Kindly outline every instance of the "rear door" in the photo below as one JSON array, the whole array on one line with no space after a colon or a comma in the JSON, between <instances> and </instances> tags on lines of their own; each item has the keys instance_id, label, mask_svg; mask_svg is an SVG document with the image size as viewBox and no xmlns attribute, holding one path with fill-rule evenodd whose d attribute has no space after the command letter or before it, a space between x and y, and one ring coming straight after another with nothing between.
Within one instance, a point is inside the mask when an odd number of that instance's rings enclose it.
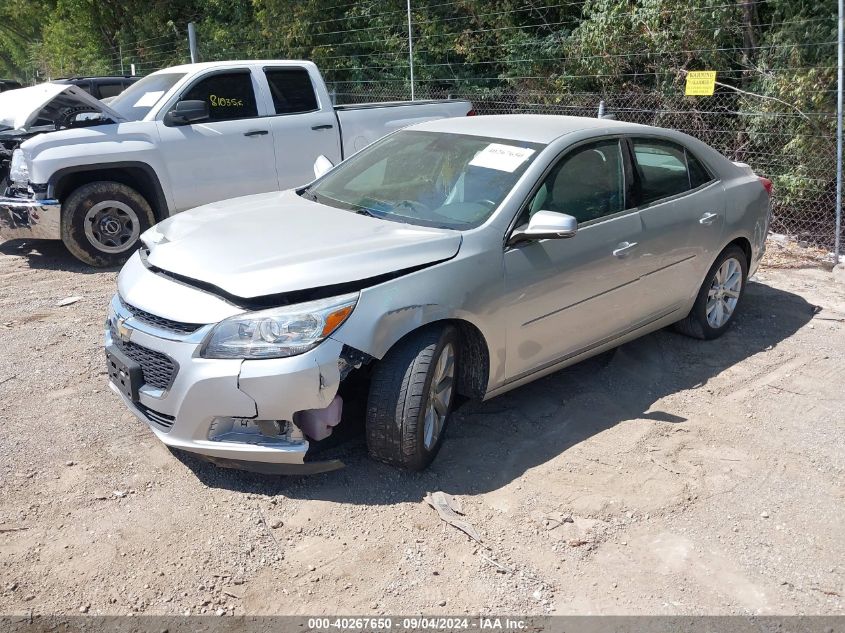
<instances>
[{"instance_id":1,"label":"rear door","mask_svg":"<svg viewBox=\"0 0 845 633\"><path fill-rule=\"evenodd\" d=\"M549 172L517 223L522 225L535 211L546 210L570 214L578 219L578 230L574 237L530 242L507 248L504 259L508 322L506 372L508 380L515 380L606 342L631 329L643 316L638 312L641 224L638 211L628 202L624 145L622 139L614 138L582 145L564 155Z\"/></svg>"},{"instance_id":2,"label":"rear door","mask_svg":"<svg viewBox=\"0 0 845 633\"><path fill-rule=\"evenodd\" d=\"M273 136L279 189L285 189L305 184L314 179L313 165L318 156L324 155L336 165L341 159L340 134L337 118L330 103L321 104L314 89L311 77L305 68L293 66L269 67L263 68L272 102L272 116L269 121Z\"/></svg>"},{"instance_id":3,"label":"rear door","mask_svg":"<svg viewBox=\"0 0 845 633\"><path fill-rule=\"evenodd\" d=\"M632 137L630 141L634 166L637 174L636 195L643 225L642 252L644 271L642 282L644 309L650 314L660 316L684 306L698 290L704 275L718 251L725 222L725 204L723 187L697 158L683 145L665 139L653 137Z\"/></svg>"},{"instance_id":4,"label":"rear door","mask_svg":"<svg viewBox=\"0 0 845 633\"><path fill-rule=\"evenodd\" d=\"M160 119L157 123L161 140L161 155L166 164L172 184L175 210L179 211L206 203L239 196L276 190L278 186L272 134L263 101L256 99L257 82L248 68L211 72L196 79L183 90L177 100L202 100L208 104L210 116L207 120L188 125L168 126Z\"/></svg>"}]
</instances>

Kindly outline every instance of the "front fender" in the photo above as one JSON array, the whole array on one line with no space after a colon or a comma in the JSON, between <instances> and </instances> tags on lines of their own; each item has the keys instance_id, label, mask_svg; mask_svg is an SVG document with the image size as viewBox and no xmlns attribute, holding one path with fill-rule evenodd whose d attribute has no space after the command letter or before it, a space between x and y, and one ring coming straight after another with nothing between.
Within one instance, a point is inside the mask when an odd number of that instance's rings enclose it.
<instances>
[{"instance_id":1,"label":"front fender","mask_svg":"<svg viewBox=\"0 0 845 633\"><path fill-rule=\"evenodd\" d=\"M30 180L34 183L44 184L55 181L58 173L115 168L123 164L144 164L158 176L164 172L159 151L157 133L152 122L131 122L65 130L43 134L28 140L25 144L30 161ZM169 202L168 187L162 182L161 187Z\"/></svg>"},{"instance_id":2,"label":"front fender","mask_svg":"<svg viewBox=\"0 0 845 633\"><path fill-rule=\"evenodd\" d=\"M479 330L487 346L491 363L489 377L497 375L495 364L503 358L505 338L492 315L496 313L496 305L502 294L501 258L496 258L495 253L481 253L474 256L451 260L361 291L359 302L347 321L332 335L334 339L380 359L403 337L426 324L451 319L468 322Z\"/></svg>"}]
</instances>

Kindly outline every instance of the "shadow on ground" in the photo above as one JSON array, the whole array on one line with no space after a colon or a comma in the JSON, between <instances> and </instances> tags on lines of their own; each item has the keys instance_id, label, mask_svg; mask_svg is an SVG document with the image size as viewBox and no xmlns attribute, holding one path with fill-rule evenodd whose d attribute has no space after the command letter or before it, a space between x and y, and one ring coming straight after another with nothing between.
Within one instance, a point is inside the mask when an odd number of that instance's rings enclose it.
<instances>
[{"instance_id":1,"label":"shadow on ground","mask_svg":"<svg viewBox=\"0 0 845 633\"><path fill-rule=\"evenodd\" d=\"M584 440L626 420L647 423L683 424L686 419L670 411L652 410L654 403L675 392L703 387L714 376L752 356L777 346L812 319L815 307L797 295L751 281L748 286L743 307L730 331L716 341L697 341L664 329L620 347L610 358L588 360L484 403L470 403L458 410L451 421L443 448L432 466L424 473L405 473L368 460L362 438L350 444L341 457L347 465L343 470L306 477L271 476L223 469L186 454L179 458L208 486L249 493L324 500L359 505L384 504L421 500L427 491L440 490L459 495L483 493L500 488L532 468L558 456Z\"/></svg>"},{"instance_id":2,"label":"shadow on ground","mask_svg":"<svg viewBox=\"0 0 845 633\"><path fill-rule=\"evenodd\" d=\"M101 268L95 268L79 261L70 253L60 240L42 240L18 239L0 242L0 254L24 257L28 260L29 267L33 269L62 270L87 274L107 272L116 272L121 267Z\"/></svg>"}]
</instances>

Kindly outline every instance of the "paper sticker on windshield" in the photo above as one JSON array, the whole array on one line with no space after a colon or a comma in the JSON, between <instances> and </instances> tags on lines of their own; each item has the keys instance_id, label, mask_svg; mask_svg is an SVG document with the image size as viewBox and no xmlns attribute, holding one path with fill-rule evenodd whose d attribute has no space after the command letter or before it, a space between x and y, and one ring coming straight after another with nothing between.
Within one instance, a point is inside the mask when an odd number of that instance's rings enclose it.
<instances>
[{"instance_id":1,"label":"paper sticker on windshield","mask_svg":"<svg viewBox=\"0 0 845 633\"><path fill-rule=\"evenodd\" d=\"M164 91L152 91L146 93L140 97L133 107L151 107L164 95Z\"/></svg>"},{"instance_id":2,"label":"paper sticker on windshield","mask_svg":"<svg viewBox=\"0 0 845 633\"><path fill-rule=\"evenodd\" d=\"M492 143L475 155L475 157L470 161L469 165L509 172L513 172L534 153L533 149L519 147L495 143Z\"/></svg>"}]
</instances>

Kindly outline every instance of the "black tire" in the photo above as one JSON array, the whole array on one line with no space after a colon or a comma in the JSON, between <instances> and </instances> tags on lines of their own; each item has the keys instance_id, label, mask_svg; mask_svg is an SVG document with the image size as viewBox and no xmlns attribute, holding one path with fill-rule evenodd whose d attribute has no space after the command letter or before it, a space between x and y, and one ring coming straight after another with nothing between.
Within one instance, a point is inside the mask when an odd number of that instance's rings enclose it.
<instances>
[{"instance_id":1,"label":"black tire","mask_svg":"<svg viewBox=\"0 0 845 633\"><path fill-rule=\"evenodd\" d=\"M682 320L673 325L678 332L691 337L706 340L718 338L728 329L733 322L741 306L746 286L748 270L748 264L746 254L740 246L732 245L726 248L716 259L707 274L689 314ZM739 263L741 271L741 286L736 304L727 321L719 327L715 327L708 322L707 315L707 308L708 294L717 272L724 263L731 258Z\"/></svg>"},{"instance_id":2,"label":"black tire","mask_svg":"<svg viewBox=\"0 0 845 633\"><path fill-rule=\"evenodd\" d=\"M155 218L149 203L139 192L124 184L108 181L98 181L81 186L69 195L62 206L61 231L62 240L70 252L81 261L94 267L109 267L118 265L126 261L138 245L138 236L154 224ZM109 232L114 226L118 227L114 233ZM86 220L91 211L94 215ZM86 223L89 229L86 233Z\"/></svg>"},{"instance_id":3,"label":"black tire","mask_svg":"<svg viewBox=\"0 0 845 633\"><path fill-rule=\"evenodd\" d=\"M455 400L457 366L460 361L457 331L454 327L433 325L422 329L408 336L395 345L374 368L367 402L366 429L367 446L371 458L408 470L417 471L425 469L436 456L441 446ZM451 346L453 378L444 420L433 444L427 447L425 418L428 410L429 394L437 367L437 363L447 346Z\"/></svg>"}]
</instances>

